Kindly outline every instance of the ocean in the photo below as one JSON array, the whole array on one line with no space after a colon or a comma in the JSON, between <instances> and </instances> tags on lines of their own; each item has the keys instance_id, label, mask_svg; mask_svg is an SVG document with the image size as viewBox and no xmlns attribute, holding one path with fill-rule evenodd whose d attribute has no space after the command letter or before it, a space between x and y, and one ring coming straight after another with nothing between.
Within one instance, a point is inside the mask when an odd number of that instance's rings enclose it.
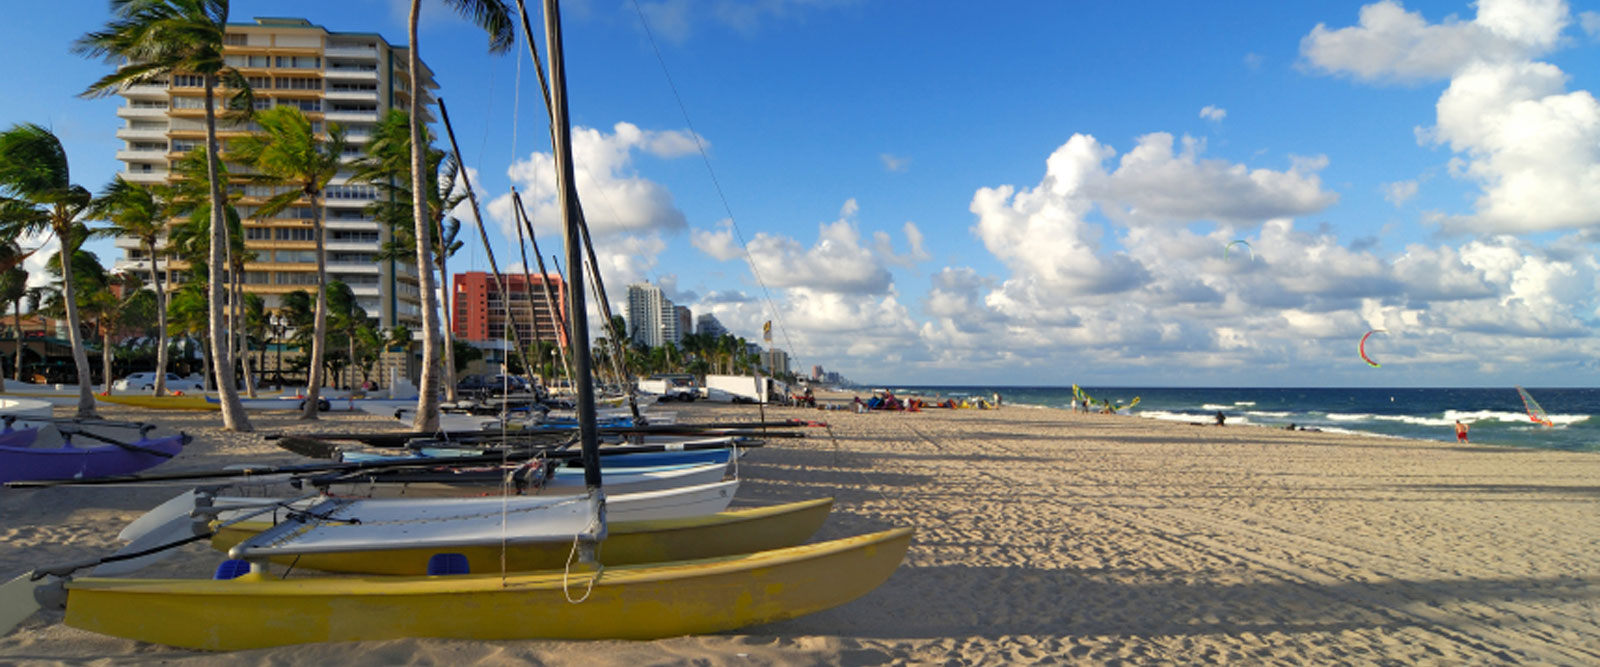
<instances>
[{"instance_id":1,"label":"ocean","mask_svg":"<svg viewBox=\"0 0 1600 667\"><path fill-rule=\"evenodd\" d=\"M1138 396L1140 403L1127 413L1140 418L1211 423L1216 412L1224 412L1228 426L1286 427L1290 424L1323 431L1454 442L1454 421L1468 423L1472 443L1504 446L1600 452L1600 388L1526 388L1554 423L1550 428L1531 421L1515 388L1156 388L1084 386L1083 390L1096 399L1125 405ZM958 398L969 396L988 398L998 391L1007 405L1068 408L1073 398L1069 387L945 386L888 387L897 393Z\"/></svg>"}]
</instances>

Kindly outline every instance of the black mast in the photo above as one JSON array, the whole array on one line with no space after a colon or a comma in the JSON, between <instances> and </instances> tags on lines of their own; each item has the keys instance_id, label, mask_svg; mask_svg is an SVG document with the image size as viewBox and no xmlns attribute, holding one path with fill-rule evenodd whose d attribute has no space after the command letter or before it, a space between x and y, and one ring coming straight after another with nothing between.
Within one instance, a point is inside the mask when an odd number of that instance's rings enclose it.
<instances>
[{"instance_id":1,"label":"black mast","mask_svg":"<svg viewBox=\"0 0 1600 667\"><path fill-rule=\"evenodd\" d=\"M581 268L584 262L583 243L571 150L571 143L563 48L558 0L545 0L546 37L550 72L552 101L550 108L554 138L554 157L557 174L557 190L564 223L568 270L574 273L568 276L568 312L572 342L573 380L576 385L576 404L586 485L591 492L600 492L601 480L596 431L593 379L589 346L589 329Z\"/></svg>"}]
</instances>

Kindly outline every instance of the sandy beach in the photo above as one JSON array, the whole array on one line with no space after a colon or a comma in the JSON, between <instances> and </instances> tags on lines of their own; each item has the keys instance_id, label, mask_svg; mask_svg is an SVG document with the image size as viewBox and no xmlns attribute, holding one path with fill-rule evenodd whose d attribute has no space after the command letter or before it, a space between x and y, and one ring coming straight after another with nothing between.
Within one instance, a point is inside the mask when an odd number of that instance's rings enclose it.
<instances>
[{"instance_id":1,"label":"sandy beach","mask_svg":"<svg viewBox=\"0 0 1600 667\"><path fill-rule=\"evenodd\" d=\"M222 654L196 653L100 636L63 626L60 612L40 613L0 640L0 663L41 664L703 664L1189 664L1597 664L1600 656L1600 456L1242 427L1199 426L1135 418L1008 406L1003 409L874 414L769 407L766 416L826 419L832 428L752 452L741 464L740 503L762 504L833 495L837 505L818 540L906 524L919 530L907 560L886 584L862 599L833 610L728 634L647 642L480 642L420 640L314 645ZM121 526L183 487L0 489L0 576L9 578L35 565L109 553ZM310 425L286 413L253 413L258 434L221 433L215 413L154 412L106 405L105 417L153 421L197 436L186 452L160 470L297 459L260 438L265 432L391 428L370 416L334 416ZM153 576L207 577L223 555L194 545L149 572ZM756 407L695 404L673 407L684 421L754 417Z\"/></svg>"}]
</instances>

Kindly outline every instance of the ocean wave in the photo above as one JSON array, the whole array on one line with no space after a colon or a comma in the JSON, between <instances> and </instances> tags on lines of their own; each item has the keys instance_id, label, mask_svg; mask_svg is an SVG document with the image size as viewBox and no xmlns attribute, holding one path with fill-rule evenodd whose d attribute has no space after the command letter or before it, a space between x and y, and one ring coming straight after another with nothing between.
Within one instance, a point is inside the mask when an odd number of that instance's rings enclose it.
<instances>
[{"instance_id":1,"label":"ocean wave","mask_svg":"<svg viewBox=\"0 0 1600 667\"><path fill-rule=\"evenodd\" d=\"M1238 406L1255 406L1257 402L1251 401L1237 401L1232 404Z\"/></svg>"},{"instance_id":2,"label":"ocean wave","mask_svg":"<svg viewBox=\"0 0 1600 667\"><path fill-rule=\"evenodd\" d=\"M1398 422L1412 425L1427 426L1452 426L1455 419L1447 418L1424 417L1407 415L1374 415L1373 419L1384 421Z\"/></svg>"},{"instance_id":3,"label":"ocean wave","mask_svg":"<svg viewBox=\"0 0 1600 667\"><path fill-rule=\"evenodd\" d=\"M1469 423L1482 422L1528 423L1532 420L1525 412L1515 412L1484 410L1467 411L1461 410L1445 410L1445 420L1458 420ZM1559 415L1550 417L1553 422L1559 417L1567 418L1573 416L1567 415Z\"/></svg>"},{"instance_id":4,"label":"ocean wave","mask_svg":"<svg viewBox=\"0 0 1600 667\"><path fill-rule=\"evenodd\" d=\"M1168 421L1189 422L1200 422L1208 418L1207 417L1161 410L1142 410L1135 413L1137 417Z\"/></svg>"},{"instance_id":5,"label":"ocean wave","mask_svg":"<svg viewBox=\"0 0 1600 667\"><path fill-rule=\"evenodd\" d=\"M1228 410L1233 409L1234 405L1208 404L1202 404L1202 409L1210 411L1213 410Z\"/></svg>"},{"instance_id":6,"label":"ocean wave","mask_svg":"<svg viewBox=\"0 0 1600 667\"><path fill-rule=\"evenodd\" d=\"M1244 414L1252 416L1274 418L1282 418L1290 416L1293 412L1281 411L1248 411Z\"/></svg>"},{"instance_id":7,"label":"ocean wave","mask_svg":"<svg viewBox=\"0 0 1600 667\"><path fill-rule=\"evenodd\" d=\"M1334 421L1363 421L1372 419L1375 415L1364 413L1349 414L1349 413L1331 413L1326 413L1327 418Z\"/></svg>"}]
</instances>

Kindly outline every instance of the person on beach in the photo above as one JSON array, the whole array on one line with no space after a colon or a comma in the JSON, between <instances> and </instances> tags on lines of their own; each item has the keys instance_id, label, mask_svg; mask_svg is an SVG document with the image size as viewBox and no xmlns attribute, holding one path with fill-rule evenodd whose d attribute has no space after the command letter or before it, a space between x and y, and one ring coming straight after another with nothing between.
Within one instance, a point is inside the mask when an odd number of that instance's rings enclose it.
<instances>
[{"instance_id":1,"label":"person on beach","mask_svg":"<svg viewBox=\"0 0 1600 667\"><path fill-rule=\"evenodd\" d=\"M1455 432L1459 443L1468 443L1468 426L1459 420L1455 420Z\"/></svg>"},{"instance_id":2,"label":"person on beach","mask_svg":"<svg viewBox=\"0 0 1600 667\"><path fill-rule=\"evenodd\" d=\"M1218 410L1215 415L1215 419L1216 425L1220 427L1224 425L1226 417L1222 411Z\"/></svg>"}]
</instances>

